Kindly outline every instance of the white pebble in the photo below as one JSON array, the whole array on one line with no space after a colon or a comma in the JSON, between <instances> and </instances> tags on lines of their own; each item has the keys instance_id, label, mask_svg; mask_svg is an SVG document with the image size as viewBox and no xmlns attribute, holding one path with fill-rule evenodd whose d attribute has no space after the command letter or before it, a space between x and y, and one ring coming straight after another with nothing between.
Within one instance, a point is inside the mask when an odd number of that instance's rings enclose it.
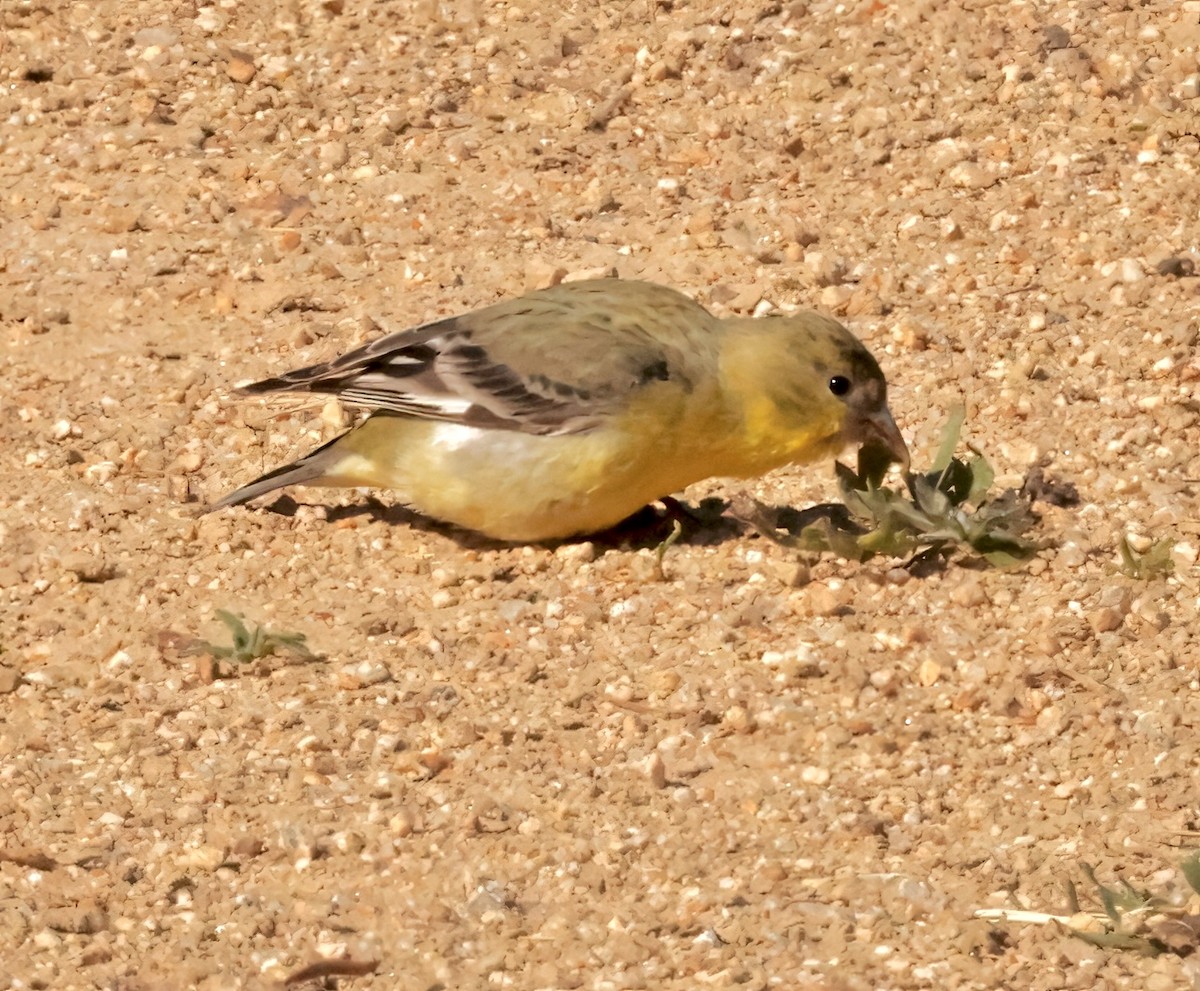
<instances>
[{"instance_id":1,"label":"white pebble","mask_svg":"<svg viewBox=\"0 0 1200 991\"><path fill-rule=\"evenodd\" d=\"M363 660L357 663L349 664L342 669L344 675L364 686L379 684L391 680L391 673L387 666L382 663Z\"/></svg>"},{"instance_id":2,"label":"white pebble","mask_svg":"<svg viewBox=\"0 0 1200 991\"><path fill-rule=\"evenodd\" d=\"M1196 546L1186 541L1177 541L1172 548L1171 557L1177 571L1181 571L1194 567L1200 554Z\"/></svg>"},{"instance_id":3,"label":"white pebble","mask_svg":"<svg viewBox=\"0 0 1200 991\"><path fill-rule=\"evenodd\" d=\"M222 30L226 23L225 19L211 6L201 7L193 22L200 31L209 34L214 34Z\"/></svg>"},{"instance_id":4,"label":"white pebble","mask_svg":"<svg viewBox=\"0 0 1200 991\"><path fill-rule=\"evenodd\" d=\"M86 469L85 473L89 480L98 484L104 484L110 481L118 473L119 469L118 465L111 461L103 461L90 466Z\"/></svg>"},{"instance_id":5,"label":"white pebble","mask_svg":"<svg viewBox=\"0 0 1200 991\"><path fill-rule=\"evenodd\" d=\"M1145 276L1144 271L1138 260L1131 258L1124 258L1114 265L1104 267L1109 270L1103 274L1117 274L1121 282L1132 283L1142 280Z\"/></svg>"},{"instance_id":6,"label":"white pebble","mask_svg":"<svg viewBox=\"0 0 1200 991\"><path fill-rule=\"evenodd\" d=\"M1200 74L1192 74L1185 78L1176 88L1175 93L1177 98L1187 100L1195 99L1200 96Z\"/></svg>"}]
</instances>

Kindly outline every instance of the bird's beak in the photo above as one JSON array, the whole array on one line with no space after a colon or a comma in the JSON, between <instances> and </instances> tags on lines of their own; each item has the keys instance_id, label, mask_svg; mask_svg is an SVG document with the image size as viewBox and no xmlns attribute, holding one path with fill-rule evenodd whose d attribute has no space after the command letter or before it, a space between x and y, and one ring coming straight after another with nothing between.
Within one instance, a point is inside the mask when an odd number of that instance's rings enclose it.
<instances>
[{"instance_id":1,"label":"bird's beak","mask_svg":"<svg viewBox=\"0 0 1200 991\"><path fill-rule=\"evenodd\" d=\"M903 473L908 474L910 467L910 457L907 447L889 410L886 406L862 419L862 440L877 440L891 453L894 459L900 466Z\"/></svg>"}]
</instances>

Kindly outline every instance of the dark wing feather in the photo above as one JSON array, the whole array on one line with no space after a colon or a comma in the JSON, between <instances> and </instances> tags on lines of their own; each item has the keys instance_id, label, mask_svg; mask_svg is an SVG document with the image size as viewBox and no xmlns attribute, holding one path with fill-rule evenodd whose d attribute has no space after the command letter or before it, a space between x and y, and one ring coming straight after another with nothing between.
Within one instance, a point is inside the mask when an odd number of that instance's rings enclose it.
<instances>
[{"instance_id":1,"label":"dark wing feather","mask_svg":"<svg viewBox=\"0 0 1200 991\"><path fill-rule=\"evenodd\" d=\"M617 293L612 280L570 284L384 337L333 360L250 385L241 390L245 394L302 391L331 394L356 405L412 417L541 434L574 433L591 429L609 416L632 390L667 380L690 389L690 330L714 320L704 309L674 291L638 282L623 283ZM629 305L631 292L641 305Z\"/></svg>"}]
</instances>

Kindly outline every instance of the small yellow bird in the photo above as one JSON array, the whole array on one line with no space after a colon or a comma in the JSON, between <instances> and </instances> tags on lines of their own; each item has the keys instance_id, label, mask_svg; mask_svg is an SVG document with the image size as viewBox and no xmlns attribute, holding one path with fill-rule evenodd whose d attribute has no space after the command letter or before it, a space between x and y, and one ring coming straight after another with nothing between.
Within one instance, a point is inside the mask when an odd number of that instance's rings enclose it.
<instances>
[{"instance_id":1,"label":"small yellow bird","mask_svg":"<svg viewBox=\"0 0 1200 991\"><path fill-rule=\"evenodd\" d=\"M871 353L838 322L814 312L719 320L693 300L667 287L636 281L603 279L558 285L466 314L395 333L327 362L249 385L239 393L322 392L374 410L361 424L299 460L271 472L213 504L212 510L238 504L291 484L393 488L404 503L423 514L505 541L536 542L601 531L618 523L650 502L711 476L754 477L786 464L833 457L846 445L879 440L906 469L909 453L888 409L885 378Z\"/></svg>"}]
</instances>

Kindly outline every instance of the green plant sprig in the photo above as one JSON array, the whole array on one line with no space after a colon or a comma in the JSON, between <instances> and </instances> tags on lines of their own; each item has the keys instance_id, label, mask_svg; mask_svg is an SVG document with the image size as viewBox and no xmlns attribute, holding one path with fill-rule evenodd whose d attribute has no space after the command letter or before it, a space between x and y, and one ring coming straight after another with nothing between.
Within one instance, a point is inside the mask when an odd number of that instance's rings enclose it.
<instances>
[{"instance_id":1,"label":"green plant sprig","mask_svg":"<svg viewBox=\"0 0 1200 991\"><path fill-rule=\"evenodd\" d=\"M1175 541L1167 537L1154 542L1142 553L1137 552L1130 544L1127 536L1122 536L1117 546L1120 559L1117 568L1124 576L1138 580L1150 580L1170 575L1174 570L1174 562L1172 557Z\"/></svg>"},{"instance_id":2,"label":"green plant sprig","mask_svg":"<svg viewBox=\"0 0 1200 991\"><path fill-rule=\"evenodd\" d=\"M215 615L229 629L233 643L227 647L202 640L196 640L185 651L191 654L208 654L217 659L245 663L281 652L289 653L303 660L315 660L319 657L307 647L305 634L270 630L259 624L250 629L241 617L227 610L217 609Z\"/></svg>"},{"instance_id":3,"label":"green plant sprig","mask_svg":"<svg viewBox=\"0 0 1200 991\"><path fill-rule=\"evenodd\" d=\"M1076 886L1068 879L1066 889L1069 915L1004 909L985 909L974 912L976 917L1011 923L1058 923L1072 935L1101 948L1130 951L1151 957L1169 953L1187 957L1200 948L1200 915L1196 911L1196 895L1200 895L1200 852L1193 851L1177 866L1194 895L1184 903L1136 888L1118 875L1119 886L1100 883L1091 864L1081 863L1081 869L1095 890L1102 911L1087 911L1082 909Z\"/></svg>"},{"instance_id":4,"label":"green plant sprig","mask_svg":"<svg viewBox=\"0 0 1200 991\"><path fill-rule=\"evenodd\" d=\"M906 493L882 485L893 457L881 444L869 443L860 448L857 472L838 462L836 472L843 505L823 507L818 519L792 534L781 534L759 506L749 520L772 539L784 545L809 552L829 552L850 560L864 561L878 554L916 559L947 555L963 548L996 567L1013 567L1031 559L1043 545L1024 536L1037 521L1029 497L1011 488L995 496L988 495L996 474L980 450L968 445L971 456L966 460L955 457L966 412L961 406L953 410L943 431L937 455L929 472L908 474Z\"/></svg>"}]
</instances>

